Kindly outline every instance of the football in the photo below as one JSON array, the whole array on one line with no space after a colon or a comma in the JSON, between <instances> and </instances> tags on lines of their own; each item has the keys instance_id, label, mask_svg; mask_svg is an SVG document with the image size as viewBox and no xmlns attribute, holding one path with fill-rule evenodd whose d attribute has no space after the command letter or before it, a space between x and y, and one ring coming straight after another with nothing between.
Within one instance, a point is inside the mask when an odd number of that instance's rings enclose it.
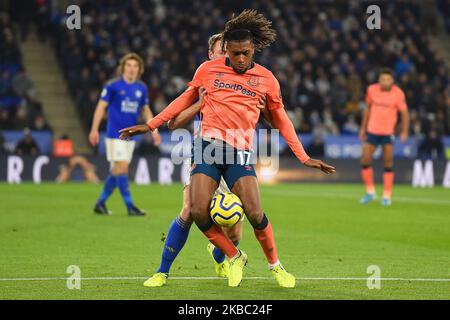
<instances>
[{"instance_id":1,"label":"football","mask_svg":"<svg viewBox=\"0 0 450 320\"><path fill-rule=\"evenodd\" d=\"M244 218L244 211L242 203L238 196L232 193L221 193L214 196L211 202L210 209L210 214L213 221L218 225L224 227L230 227L234 225Z\"/></svg>"}]
</instances>

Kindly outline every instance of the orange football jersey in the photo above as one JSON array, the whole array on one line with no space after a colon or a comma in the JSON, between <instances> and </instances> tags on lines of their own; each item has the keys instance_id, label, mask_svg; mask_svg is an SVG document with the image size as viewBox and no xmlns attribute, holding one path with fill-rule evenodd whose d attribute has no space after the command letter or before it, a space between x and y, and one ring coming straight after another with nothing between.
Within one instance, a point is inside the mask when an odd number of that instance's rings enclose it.
<instances>
[{"instance_id":1,"label":"orange football jersey","mask_svg":"<svg viewBox=\"0 0 450 320\"><path fill-rule=\"evenodd\" d=\"M267 108L272 114L277 127L289 146L302 163L306 162L309 158L297 136L295 130L284 109L279 83L271 72L257 63L252 63L251 67L243 74L236 73L229 64L228 58L222 58L205 62L199 66L192 81L188 84L189 88L177 98L165 109L154 118L146 123L151 129L155 129L187 108L193 103L192 99L195 95L192 91L201 87L205 88L207 93L200 111L201 115L201 122L200 135L204 138L215 138L226 142L239 150L252 150L254 133L260 114L259 99L265 96Z\"/></svg>"},{"instance_id":2,"label":"orange football jersey","mask_svg":"<svg viewBox=\"0 0 450 320\"><path fill-rule=\"evenodd\" d=\"M389 91L385 91L381 89L380 85L377 83L369 86L366 95L366 102L369 107L370 105L370 110L367 129L368 133L379 135L390 135L394 134L396 122L397 122L398 112L407 109L407 106L404 93L398 86L393 85Z\"/></svg>"},{"instance_id":3,"label":"orange football jersey","mask_svg":"<svg viewBox=\"0 0 450 320\"><path fill-rule=\"evenodd\" d=\"M270 71L255 62L244 74L237 74L229 65L227 57L203 63L197 70L192 81L188 85L196 88L201 87L205 88L207 93L204 98L204 103L201 109L201 136L223 140L238 149L252 149L254 131L261 111L258 107L260 98L267 95L267 106L270 110L283 107L280 92L279 83Z\"/></svg>"}]
</instances>

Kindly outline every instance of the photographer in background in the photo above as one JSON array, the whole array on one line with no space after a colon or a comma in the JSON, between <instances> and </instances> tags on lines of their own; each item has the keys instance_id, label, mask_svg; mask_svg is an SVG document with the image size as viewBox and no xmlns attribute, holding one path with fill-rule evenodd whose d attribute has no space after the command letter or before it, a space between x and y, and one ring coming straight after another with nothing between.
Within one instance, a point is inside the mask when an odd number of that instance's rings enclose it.
<instances>
[{"instance_id":1,"label":"photographer in background","mask_svg":"<svg viewBox=\"0 0 450 320\"><path fill-rule=\"evenodd\" d=\"M37 144L33 138L29 129L27 127L24 131L24 138L18 142L14 153L19 156L37 156L40 152L39 148Z\"/></svg>"}]
</instances>

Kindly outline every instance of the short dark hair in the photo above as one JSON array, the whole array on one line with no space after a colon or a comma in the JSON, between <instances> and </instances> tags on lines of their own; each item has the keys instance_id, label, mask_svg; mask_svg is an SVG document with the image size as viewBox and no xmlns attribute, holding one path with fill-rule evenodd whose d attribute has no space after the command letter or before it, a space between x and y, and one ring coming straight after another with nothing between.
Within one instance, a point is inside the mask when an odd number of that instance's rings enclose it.
<instances>
[{"instance_id":1,"label":"short dark hair","mask_svg":"<svg viewBox=\"0 0 450 320\"><path fill-rule=\"evenodd\" d=\"M224 49L226 41L239 41L252 40L257 51L269 46L276 40L276 31L271 28L272 24L272 21L268 20L264 15L252 9L243 10L238 16L233 15L231 19L225 24L225 28L223 32L222 48Z\"/></svg>"},{"instance_id":2,"label":"short dark hair","mask_svg":"<svg viewBox=\"0 0 450 320\"><path fill-rule=\"evenodd\" d=\"M387 74L391 76L392 77L394 77L395 73L394 72L391 68L385 67L381 69L379 74L380 76L384 74Z\"/></svg>"}]
</instances>

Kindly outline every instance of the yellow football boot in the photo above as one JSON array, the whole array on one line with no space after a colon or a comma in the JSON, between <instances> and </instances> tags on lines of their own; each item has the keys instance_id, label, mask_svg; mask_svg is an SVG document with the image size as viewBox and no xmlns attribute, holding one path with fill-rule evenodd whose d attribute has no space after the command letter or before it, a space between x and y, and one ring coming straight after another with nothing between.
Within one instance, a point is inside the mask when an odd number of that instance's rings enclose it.
<instances>
[{"instance_id":1,"label":"yellow football boot","mask_svg":"<svg viewBox=\"0 0 450 320\"><path fill-rule=\"evenodd\" d=\"M243 251L239 250L240 254L239 256L231 260L230 261L230 265L228 277L228 285L231 287L235 287L239 286L242 280L244 266L247 264L247 256Z\"/></svg>"},{"instance_id":2,"label":"yellow football boot","mask_svg":"<svg viewBox=\"0 0 450 320\"><path fill-rule=\"evenodd\" d=\"M296 287L295 286L295 284L296 280L294 276L286 271L282 266L280 263L279 265L270 270L275 279L281 287L290 288Z\"/></svg>"},{"instance_id":3,"label":"yellow football boot","mask_svg":"<svg viewBox=\"0 0 450 320\"><path fill-rule=\"evenodd\" d=\"M144 282L144 286L149 287L160 287L166 284L168 276L164 273L159 272L155 274L154 275Z\"/></svg>"},{"instance_id":4,"label":"yellow football boot","mask_svg":"<svg viewBox=\"0 0 450 320\"><path fill-rule=\"evenodd\" d=\"M215 271L218 277L227 277L229 272L229 263L227 259L225 259L222 263L218 263L214 258L213 253L213 251L215 248L214 244L208 243L207 248L207 250L211 256L214 262L215 267Z\"/></svg>"}]
</instances>

